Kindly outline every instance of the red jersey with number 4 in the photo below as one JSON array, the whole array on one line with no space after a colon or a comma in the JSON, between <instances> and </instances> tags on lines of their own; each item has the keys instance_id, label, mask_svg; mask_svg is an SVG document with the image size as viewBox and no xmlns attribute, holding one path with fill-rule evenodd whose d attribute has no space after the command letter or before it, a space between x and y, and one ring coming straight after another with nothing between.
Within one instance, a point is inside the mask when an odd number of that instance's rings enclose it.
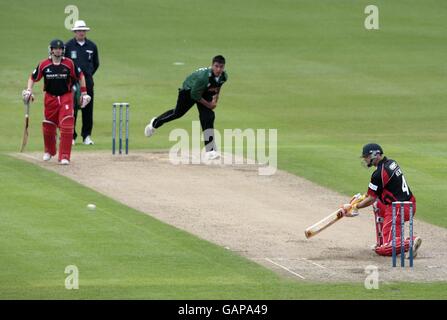
<instances>
[{"instance_id":1,"label":"red jersey with number 4","mask_svg":"<svg viewBox=\"0 0 447 320\"><path fill-rule=\"evenodd\" d=\"M368 195L379 198L384 204L390 204L395 201L409 201L414 197L406 181L403 173L396 161L384 157L378 164L377 168L372 175L368 190Z\"/></svg>"},{"instance_id":2,"label":"red jersey with number 4","mask_svg":"<svg viewBox=\"0 0 447 320\"><path fill-rule=\"evenodd\" d=\"M80 79L82 72L80 68L76 67L71 59L63 57L59 64L54 64L51 58L46 59L40 62L31 75L31 79L35 82L39 81L43 76L44 80L44 91L54 96L61 96L66 93L71 91L74 82Z\"/></svg>"}]
</instances>

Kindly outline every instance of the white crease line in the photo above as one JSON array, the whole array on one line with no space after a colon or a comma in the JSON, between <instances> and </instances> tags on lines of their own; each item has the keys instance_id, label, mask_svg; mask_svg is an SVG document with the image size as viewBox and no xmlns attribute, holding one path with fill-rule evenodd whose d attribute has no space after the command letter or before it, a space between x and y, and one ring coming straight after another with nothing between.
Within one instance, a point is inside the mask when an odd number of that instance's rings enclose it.
<instances>
[{"instance_id":1,"label":"white crease line","mask_svg":"<svg viewBox=\"0 0 447 320\"><path fill-rule=\"evenodd\" d=\"M283 269L300 278L304 280L306 278L301 275L297 273L292 271L286 267L279 264L269 259L270 258L266 258L264 259L271 263L277 266L278 266Z\"/></svg>"},{"instance_id":2,"label":"white crease line","mask_svg":"<svg viewBox=\"0 0 447 320\"><path fill-rule=\"evenodd\" d=\"M307 259L308 258L303 258L301 259L311 263L312 264L319 267L323 269L327 269L328 268L312 261Z\"/></svg>"}]
</instances>

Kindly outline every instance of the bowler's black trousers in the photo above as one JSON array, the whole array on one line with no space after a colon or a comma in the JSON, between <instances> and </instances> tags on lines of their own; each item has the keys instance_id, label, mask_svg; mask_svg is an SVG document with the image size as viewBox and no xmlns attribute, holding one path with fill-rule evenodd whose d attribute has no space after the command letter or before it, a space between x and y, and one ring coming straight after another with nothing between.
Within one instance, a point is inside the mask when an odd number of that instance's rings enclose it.
<instances>
[{"instance_id":1,"label":"bowler's black trousers","mask_svg":"<svg viewBox=\"0 0 447 320\"><path fill-rule=\"evenodd\" d=\"M194 104L197 104L202 130L205 134L204 135L205 147L207 152L213 150L217 150L214 141L214 131L213 133L214 125L215 115L214 111L208 108L202 104L192 99L190 90L185 90L181 89L183 90L179 90L178 98L176 106L172 109L167 111L156 118L153 123L153 128L160 128L163 124L179 118L188 112Z\"/></svg>"}]
</instances>

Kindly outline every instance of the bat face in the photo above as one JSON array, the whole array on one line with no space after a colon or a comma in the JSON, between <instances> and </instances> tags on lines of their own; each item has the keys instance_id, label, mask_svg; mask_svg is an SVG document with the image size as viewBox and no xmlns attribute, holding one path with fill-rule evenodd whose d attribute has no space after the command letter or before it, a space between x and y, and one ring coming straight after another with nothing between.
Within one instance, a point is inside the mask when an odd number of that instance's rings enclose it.
<instances>
[{"instance_id":1,"label":"bat face","mask_svg":"<svg viewBox=\"0 0 447 320\"><path fill-rule=\"evenodd\" d=\"M313 233L311 230L307 230L306 228L305 233L306 238L309 238L316 234L317 233Z\"/></svg>"},{"instance_id":2,"label":"bat face","mask_svg":"<svg viewBox=\"0 0 447 320\"><path fill-rule=\"evenodd\" d=\"M328 216L319 221L305 230L305 234L306 238L309 238L316 235L339 220L343 217L343 214L339 208ZM357 194L352 198L351 203L352 205L356 204L362 201L366 196L367 195L363 195Z\"/></svg>"},{"instance_id":3,"label":"bat face","mask_svg":"<svg viewBox=\"0 0 447 320\"><path fill-rule=\"evenodd\" d=\"M23 152L28 140L29 132L28 133L29 123L29 104L26 104L25 107L26 107L25 118L25 125L23 137L22 144L20 150L20 152Z\"/></svg>"},{"instance_id":4,"label":"bat face","mask_svg":"<svg viewBox=\"0 0 447 320\"><path fill-rule=\"evenodd\" d=\"M23 139L21 147L20 152L23 152L28 140L28 129L29 125L28 118L26 118L25 128L24 130Z\"/></svg>"},{"instance_id":5,"label":"bat face","mask_svg":"<svg viewBox=\"0 0 447 320\"><path fill-rule=\"evenodd\" d=\"M322 231L339 220L343 217L343 215L340 210L340 208L332 213L328 216L319 221L305 230L305 234L306 238L310 238L310 237L314 236Z\"/></svg>"}]
</instances>

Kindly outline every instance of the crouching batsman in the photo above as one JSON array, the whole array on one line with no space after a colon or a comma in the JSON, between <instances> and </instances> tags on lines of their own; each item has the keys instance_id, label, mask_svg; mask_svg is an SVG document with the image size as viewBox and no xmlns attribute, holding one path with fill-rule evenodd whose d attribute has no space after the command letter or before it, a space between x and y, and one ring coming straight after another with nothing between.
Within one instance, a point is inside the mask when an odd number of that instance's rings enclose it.
<instances>
[{"instance_id":1,"label":"crouching batsman","mask_svg":"<svg viewBox=\"0 0 447 320\"><path fill-rule=\"evenodd\" d=\"M44 151L43 160L48 161L56 155L57 149L56 145L57 129L59 127L60 138L58 159L60 164L67 166L70 162L74 125L73 97L72 88L74 81L79 81L81 86L81 95L80 102L81 108L86 106L89 102L91 98L87 93L84 75L80 69L75 67L72 60L64 57L64 43L60 40L52 40L49 46L49 57L38 64L36 68L32 73L28 81L27 87L22 94L25 105L34 99L32 90L34 83L39 81L44 77L44 84L43 91L45 92L44 103L44 119L42 124L44 143Z\"/></svg>"},{"instance_id":2,"label":"crouching batsman","mask_svg":"<svg viewBox=\"0 0 447 320\"><path fill-rule=\"evenodd\" d=\"M366 197L358 203L353 205L349 204L342 205L342 213L347 216L352 216L356 215L357 209L364 208L373 205L376 227L377 242L374 249L378 255L387 256L392 256L392 202L397 201L411 201L413 204L413 214L416 214L416 200L409 187L402 171L400 167L395 160L389 159L383 155L383 150L380 145L372 143L364 146L362 154L362 163L367 167L377 167L371 177ZM402 240L400 227L396 227L396 251L398 255L401 251L401 245L405 245L405 253L409 250L410 238ZM413 242L413 253L415 258L422 241L421 237L414 237ZM405 221L409 221L409 205L404 207L404 217ZM396 221L401 221L399 204L396 208L397 214Z\"/></svg>"}]
</instances>

